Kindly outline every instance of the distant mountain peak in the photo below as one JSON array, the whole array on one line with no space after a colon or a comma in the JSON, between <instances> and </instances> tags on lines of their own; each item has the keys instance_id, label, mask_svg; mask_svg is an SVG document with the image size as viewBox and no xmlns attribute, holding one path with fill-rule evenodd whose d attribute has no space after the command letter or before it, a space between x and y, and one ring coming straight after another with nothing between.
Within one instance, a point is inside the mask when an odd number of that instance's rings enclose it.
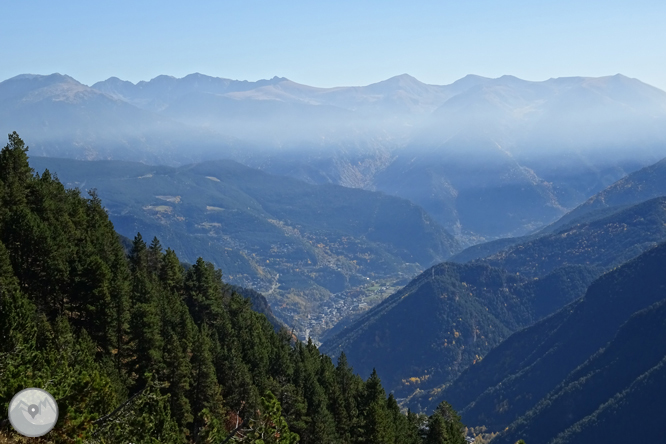
<instances>
[{"instance_id":1,"label":"distant mountain peak","mask_svg":"<svg viewBox=\"0 0 666 444\"><path fill-rule=\"evenodd\" d=\"M398 75L391 78L389 79L396 79L414 81L418 81L416 82L422 83L417 79L409 74L405 73Z\"/></svg>"},{"instance_id":2,"label":"distant mountain peak","mask_svg":"<svg viewBox=\"0 0 666 444\"><path fill-rule=\"evenodd\" d=\"M377 84L416 84L423 85L425 84L414 77L406 73L391 77L390 78L380 82L375 83Z\"/></svg>"},{"instance_id":3,"label":"distant mountain peak","mask_svg":"<svg viewBox=\"0 0 666 444\"><path fill-rule=\"evenodd\" d=\"M117 77L113 76L103 81L98 82L92 85L93 89L97 85L99 85L105 83L111 85L130 85L134 86L134 83L130 81L121 79Z\"/></svg>"},{"instance_id":4,"label":"distant mountain peak","mask_svg":"<svg viewBox=\"0 0 666 444\"><path fill-rule=\"evenodd\" d=\"M45 75L39 74L29 74L22 74L18 75L6 80L7 81L20 81L24 80L33 81L46 81L50 83L65 82L70 82L79 84L80 82L68 75L64 75L59 73L54 73Z\"/></svg>"}]
</instances>

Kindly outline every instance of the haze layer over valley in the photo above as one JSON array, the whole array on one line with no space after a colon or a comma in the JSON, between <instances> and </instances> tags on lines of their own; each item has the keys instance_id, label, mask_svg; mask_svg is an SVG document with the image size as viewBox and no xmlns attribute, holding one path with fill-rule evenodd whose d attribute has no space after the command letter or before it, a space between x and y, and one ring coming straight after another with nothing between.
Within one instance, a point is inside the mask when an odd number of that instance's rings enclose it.
<instances>
[{"instance_id":1,"label":"haze layer over valley","mask_svg":"<svg viewBox=\"0 0 666 444\"><path fill-rule=\"evenodd\" d=\"M194 263L198 257L205 257L222 269L226 281L262 292L268 299L276 315L300 337L318 339L322 333L346 316L363 311L398 289L424 268L445 260L460 249L459 243L420 207L404 199L380 193L328 184L312 185L289 177L277 176L241 165L231 160L213 161L179 167L155 166L123 161L77 161L69 159L34 157L31 164L39 174L53 173L68 187L77 188L83 193L95 190L104 201L110 218L119 234L132 238L139 232L148 239L157 236L164 246L174 249L185 262Z\"/></svg>"},{"instance_id":2,"label":"haze layer over valley","mask_svg":"<svg viewBox=\"0 0 666 444\"><path fill-rule=\"evenodd\" d=\"M666 92L621 75L596 78L572 77L530 83L508 75L495 79L469 75L447 86L427 85L406 74L364 87L315 88L278 77L255 82L239 81L193 74L180 79L164 76L135 84L112 77L89 87L61 74L47 76L21 75L0 83L0 125L2 130L30 134L31 155L85 159L135 160L150 164L182 165L187 163L226 158L279 175L286 175L314 184L328 183L379 191L409 199L419 205L464 245L502 237L524 235L552 222L584 200L630 172L661 159L666 138Z\"/></svg>"}]
</instances>

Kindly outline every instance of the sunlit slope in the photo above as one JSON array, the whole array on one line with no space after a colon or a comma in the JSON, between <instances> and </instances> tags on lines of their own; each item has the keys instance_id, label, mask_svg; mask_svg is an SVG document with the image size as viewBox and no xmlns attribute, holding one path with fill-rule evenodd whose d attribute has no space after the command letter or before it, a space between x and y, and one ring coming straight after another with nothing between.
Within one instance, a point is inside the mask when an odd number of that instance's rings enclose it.
<instances>
[{"instance_id":1,"label":"sunlit slope","mask_svg":"<svg viewBox=\"0 0 666 444\"><path fill-rule=\"evenodd\" d=\"M596 266L607 269L621 264L666 239L666 197L660 197L621 210L592 222L577 224L556 233L543 236L508 248L481 260L486 263L531 276L541 276L558 267L574 264Z\"/></svg>"}]
</instances>

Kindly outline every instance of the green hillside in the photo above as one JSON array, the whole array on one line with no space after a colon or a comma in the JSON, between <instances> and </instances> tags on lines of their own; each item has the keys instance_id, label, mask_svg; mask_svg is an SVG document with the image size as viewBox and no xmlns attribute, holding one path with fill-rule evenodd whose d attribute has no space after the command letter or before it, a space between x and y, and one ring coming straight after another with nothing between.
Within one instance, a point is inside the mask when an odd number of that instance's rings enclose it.
<instances>
[{"instance_id":1,"label":"green hillside","mask_svg":"<svg viewBox=\"0 0 666 444\"><path fill-rule=\"evenodd\" d=\"M67 189L49 173L35 174L29 165L23 141L14 133L0 155L0 372L0 404L4 416L15 393L27 387L45 387L58 402L59 415L56 426L40 443L159 443L172 444L236 442L245 443L317 443L388 442L399 444L420 444L424 441L463 444L465 430L455 412L444 402L430 418L402 413L392 395L387 396L375 371L364 382L340 355L336 366L311 343L295 342L287 330L276 332L265 316L252 310L251 303L222 281L222 271L200 258L186 269L171 248L164 251L156 237L147 245L140 234L135 235L127 253L95 192L83 199L78 190ZM0 442L12 442L16 434L5 420L0 425Z\"/></svg>"},{"instance_id":2,"label":"green hillside","mask_svg":"<svg viewBox=\"0 0 666 444\"><path fill-rule=\"evenodd\" d=\"M587 224L610 216L632 206L648 200L666 195L666 158L655 164L636 171L621 179L588 200L553 223L535 233L525 236L510 238L504 238L471 246L449 258L450 261L463 263L492 256L517 245L524 244L546 235L566 231L574 227Z\"/></svg>"},{"instance_id":3,"label":"green hillside","mask_svg":"<svg viewBox=\"0 0 666 444\"><path fill-rule=\"evenodd\" d=\"M174 249L184 261L193 262L201 254L221 269L230 283L255 289L267 296L276 315L302 337L308 329L313 337L365 302L373 304L378 296L370 288L377 284L391 289L393 282L412 276L424 268L448 257L458 249L457 242L419 207L405 200L378 193L329 185L312 185L290 178L275 176L226 160L174 168L115 161L89 162L36 157L32 163L38 172L47 168L56 174L65 185L86 190L97 189L118 232L129 237L139 231L149 239L156 235L165 246ZM318 308L334 295L340 309L334 314L316 320L316 325L309 326L306 315L323 311Z\"/></svg>"},{"instance_id":4,"label":"green hillside","mask_svg":"<svg viewBox=\"0 0 666 444\"><path fill-rule=\"evenodd\" d=\"M605 271L617 266L666 239L666 198L656 198L587 223L574 225L557 233L544 235L510 247L487 258L465 264L445 263L427 270L408 285L368 312L326 339L322 349L330 353L345 352L353 366L364 371L375 367L384 374L387 385L400 396L409 398L405 403L415 409L433 408L435 398L456 401L455 395L441 398L440 391L468 366L481 360L512 333L550 315L584 294L588 285ZM465 403L454 403L459 409L474 401L470 399ZM493 426L482 421L476 425ZM523 367L512 367L513 372Z\"/></svg>"},{"instance_id":5,"label":"green hillside","mask_svg":"<svg viewBox=\"0 0 666 444\"><path fill-rule=\"evenodd\" d=\"M640 338L637 332L644 327L646 333L662 328L658 317L661 311L653 312L655 324L643 323L644 315L631 321L618 334L618 330L635 313L663 300L666 280L663 268L666 261L666 243L662 243L631 261L603 275L590 286L584 298L574 302L555 314L513 335L493 350L479 363L470 367L455 381L431 401L434 406L438 399L446 399L462 411L464 420L473 425L484 425L493 430L502 430L515 421L512 434L504 442L509 442L520 434L529 432L542 437L538 442L547 442L545 434L551 437L591 415L607 401L630 386L642 374L659 365L661 346L649 346L660 339L660 333ZM565 407L572 417L555 420L553 414L560 414ZM590 401L574 407L575 399L586 399ZM544 421L553 423L552 427L542 425ZM596 353L603 347L607 348L600 354ZM542 415L551 412L547 419ZM642 354L640 358L632 353ZM538 435L543 430L544 436Z\"/></svg>"},{"instance_id":6,"label":"green hillside","mask_svg":"<svg viewBox=\"0 0 666 444\"><path fill-rule=\"evenodd\" d=\"M529 279L483 264L466 264L443 263L425 271L405 287L363 315L351 325L325 342L322 349L327 353L334 354L344 351L355 368L363 372L375 367L381 372L388 387L400 397L416 391L432 389L454 378L468 366L476 362L515 330L530 324L582 295L596 275L596 270L581 266L562 268L541 279Z\"/></svg>"},{"instance_id":7,"label":"green hillside","mask_svg":"<svg viewBox=\"0 0 666 444\"><path fill-rule=\"evenodd\" d=\"M540 233L550 233L558 231L563 227L591 217L597 217L605 212L608 214L628 205L634 205L653 198L666 195L666 158L656 163L629 174L598 193L554 223L544 228Z\"/></svg>"},{"instance_id":8,"label":"green hillside","mask_svg":"<svg viewBox=\"0 0 666 444\"><path fill-rule=\"evenodd\" d=\"M666 300L635 314L620 328L614 338L605 347L568 375L564 381L497 439L497 443L515 443L516 439L524 438L530 442L581 443L589 442L594 439L602 442L627 441L638 438L648 441L660 440L666 430L657 399L666 391L665 378L666 360ZM642 432L637 433L632 426L635 420L640 420Z\"/></svg>"},{"instance_id":9,"label":"green hillside","mask_svg":"<svg viewBox=\"0 0 666 444\"><path fill-rule=\"evenodd\" d=\"M552 234L545 235L507 248L482 260L485 263L529 276L542 276L561 266L568 265L581 265L594 266L607 269L617 266L636 256L666 239L666 197L659 197L618 211L608 216L589 222L574 225Z\"/></svg>"}]
</instances>

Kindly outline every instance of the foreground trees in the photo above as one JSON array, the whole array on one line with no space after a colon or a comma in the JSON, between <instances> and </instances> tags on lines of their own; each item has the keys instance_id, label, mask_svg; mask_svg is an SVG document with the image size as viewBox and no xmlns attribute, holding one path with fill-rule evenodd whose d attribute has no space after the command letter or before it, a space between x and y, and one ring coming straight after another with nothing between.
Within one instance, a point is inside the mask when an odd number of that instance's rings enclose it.
<instances>
[{"instance_id":1,"label":"foreground trees","mask_svg":"<svg viewBox=\"0 0 666 444\"><path fill-rule=\"evenodd\" d=\"M352 372L343 354L336 365L311 343L294 342L288 331L276 332L264 316L252 311L250 301L234 293L222 280L222 272L200 258L186 270L172 250L164 251L156 238L148 246L139 233L126 253L95 192L83 199L78 190L68 190L46 170L41 176L30 169L25 145L15 132L0 153L0 401L5 411L12 396L24 387L43 387L55 395L60 411L57 427L47 436L53 442L215 443L227 438L244 443L379 443L464 442L462 425L454 411L445 407L425 423L425 417L401 413L395 398L387 396L375 371L366 382ZM12 433L6 423L0 433Z\"/></svg>"}]
</instances>

